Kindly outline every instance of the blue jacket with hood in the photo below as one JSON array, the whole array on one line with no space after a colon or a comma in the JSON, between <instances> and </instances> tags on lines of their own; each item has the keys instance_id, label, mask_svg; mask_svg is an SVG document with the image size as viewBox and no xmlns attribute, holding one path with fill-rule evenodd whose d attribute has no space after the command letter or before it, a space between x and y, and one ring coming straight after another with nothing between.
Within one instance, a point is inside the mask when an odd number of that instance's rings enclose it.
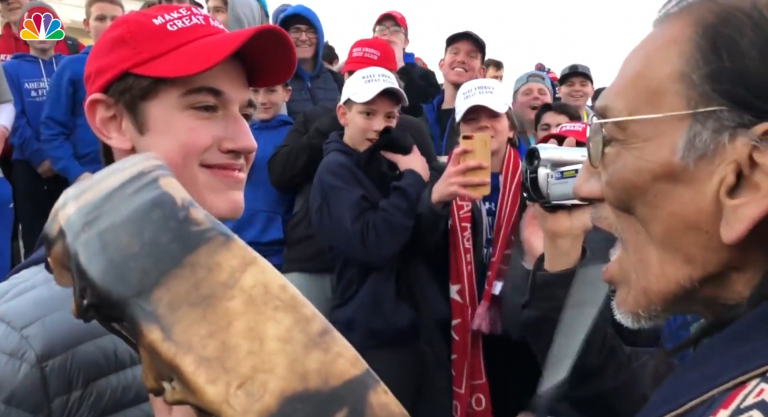
<instances>
[{"instance_id":1,"label":"blue jacket with hood","mask_svg":"<svg viewBox=\"0 0 768 417\"><path fill-rule=\"evenodd\" d=\"M398 279L400 274L398 258L413 234L420 198L427 184L419 174L407 169L400 179L391 184L389 196L385 198L372 182L356 165L357 151L345 144L337 131L323 145L324 157L316 174L310 197L310 208L312 224L316 232L339 258L336 265L334 304L328 319L357 350L407 344L413 342L419 332L416 314L411 305L399 294Z\"/></svg>"},{"instance_id":2,"label":"blue jacket with hood","mask_svg":"<svg viewBox=\"0 0 768 417\"><path fill-rule=\"evenodd\" d=\"M13 96L16 114L10 136L10 142L13 147L12 160L25 160L36 168L44 162L47 158L40 141L40 125L49 87L52 82L52 78L64 56L60 54L56 54L47 61L26 53L17 53L10 60L3 64L3 68L8 84Z\"/></svg>"},{"instance_id":3,"label":"blue jacket with hood","mask_svg":"<svg viewBox=\"0 0 768 417\"><path fill-rule=\"evenodd\" d=\"M293 120L285 115L279 114L271 120L252 122L251 129L258 146L255 158L248 174L245 190L245 207L243 215L237 220L224 223L238 236L279 270L282 268L284 250L285 246L284 229L292 215L294 198L292 194L280 192L271 185L268 178L267 162L277 146L281 144L287 132L293 125Z\"/></svg>"},{"instance_id":4,"label":"blue jacket with hood","mask_svg":"<svg viewBox=\"0 0 768 417\"><path fill-rule=\"evenodd\" d=\"M295 119L298 114L311 107L321 105L335 108L340 99L340 86L335 80L331 71L326 68L322 61L322 53L324 42L324 33L320 20L314 11L303 5L295 5L286 10L279 18L278 24L286 30L290 28L283 27L283 23L292 16L300 16L308 20L317 31L316 50L314 58L315 62L314 69L309 73L298 64L296 71L290 82L292 93L287 105L288 115Z\"/></svg>"},{"instance_id":5,"label":"blue jacket with hood","mask_svg":"<svg viewBox=\"0 0 768 417\"><path fill-rule=\"evenodd\" d=\"M50 82L48 97L45 103L40 124L40 139L45 156L51 163L56 172L67 178L71 184L85 172L96 173L102 166L99 148L99 141L90 128L84 114L85 89L83 80L85 63L91 49L90 45L79 54L64 59Z\"/></svg>"}]
</instances>

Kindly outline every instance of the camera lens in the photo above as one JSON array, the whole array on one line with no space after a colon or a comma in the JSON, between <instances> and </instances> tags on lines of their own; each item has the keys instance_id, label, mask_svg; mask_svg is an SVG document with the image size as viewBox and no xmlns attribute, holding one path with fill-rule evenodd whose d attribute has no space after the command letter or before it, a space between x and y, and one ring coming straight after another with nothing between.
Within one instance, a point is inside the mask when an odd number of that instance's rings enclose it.
<instances>
[{"instance_id":1,"label":"camera lens","mask_svg":"<svg viewBox=\"0 0 768 417\"><path fill-rule=\"evenodd\" d=\"M526 167L530 170L534 170L538 168L541 161L541 156L539 150L535 147L531 147L527 152L524 159L524 163Z\"/></svg>"}]
</instances>

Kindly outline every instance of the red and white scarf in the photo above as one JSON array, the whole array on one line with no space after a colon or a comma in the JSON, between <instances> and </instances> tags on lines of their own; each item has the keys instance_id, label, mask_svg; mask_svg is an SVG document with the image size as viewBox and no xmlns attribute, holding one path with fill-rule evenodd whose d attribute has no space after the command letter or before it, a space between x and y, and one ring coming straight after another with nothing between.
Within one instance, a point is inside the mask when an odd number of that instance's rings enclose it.
<instances>
[{"instance_id":1,"label":"red and white scarf","mask_svg":"<svg viewBox=\"0 0 768 417\"><path fill-rule=\"evenodd\" d=\"M472 207L475 202L464 198L458 198L452 202L449 230L450 260L450 298L452 320L451 343L453 402L453 417L492 417L489 389L483 361L482 334L497 334L501 331L499 300L498 296L503 283L510 258L518 215L522 172L520 159L516 150L508 146L501 171L500 192L491 252L482 299L478 307L472 234Z\"/></svg>"}]
</instances>

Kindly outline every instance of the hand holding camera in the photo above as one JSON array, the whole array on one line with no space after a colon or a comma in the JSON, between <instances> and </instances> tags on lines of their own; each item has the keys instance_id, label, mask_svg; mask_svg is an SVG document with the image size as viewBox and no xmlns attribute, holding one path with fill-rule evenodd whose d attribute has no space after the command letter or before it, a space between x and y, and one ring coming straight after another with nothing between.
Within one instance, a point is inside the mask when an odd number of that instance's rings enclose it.
<instances>
[{"instance_id":1,"label":"hand holding camera","mask_svg":"<svg viewBox=\"0 0 768 417\"><path fill-rule=\"evenodd\" d=\"M524 179L526 195L531 205L521 220L521 237L524 250L524 262L529 265L544 252L544 269L553 272L571 268L579 263L585 234L592 228L589 208L573 197L573 185L582 163L586 158L586 149L576 148L577 139L570 135L558 146L558 139L550 138L547 144L538 145L530 150L526 155ZM580 163L575 164L583 154L583 158Z\"/></svg>"}]
</instances>

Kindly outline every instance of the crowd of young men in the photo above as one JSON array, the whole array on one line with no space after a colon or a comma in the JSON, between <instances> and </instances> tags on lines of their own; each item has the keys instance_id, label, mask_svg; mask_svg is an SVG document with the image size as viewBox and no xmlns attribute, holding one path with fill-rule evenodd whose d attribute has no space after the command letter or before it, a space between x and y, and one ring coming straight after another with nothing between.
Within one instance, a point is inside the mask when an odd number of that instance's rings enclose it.
<instances>
[{"instance_id":1,"label":"crowd of young men","mask_svg":"<svg viewBox=\"0 0 768 417\"><path fill-rule=\"evenodd\" d=\"M183 415L192 409L169 406L142 391L137 355L96 323L79 323L70 315L71 291L54 286L38 239L53 204L67 186L88 179L103 166L136 153L157 152L194 199L285 275L360 353L412 416L513 416L529 407L548 346L526 341L517 327L475 324L478 309L496 311L493 322L507 322L498 306L507 269L518 271L513 281L527 275L542 258L547 271L566 271L579 263L583 242L576 238L553 244L549 237L572 233L573 226L552 226L554 216L521 205L521 160L530 146L573 136L560 127L589 120L594 86L590 68L577 63L566 67L559 76L547 70L528 72L517 77L511 98L503 90L504 63L487 57L485 41L470 30L448 36L439 68L444 84L410 51L406 17L394 10L382 13L341 62L325 40L320 16L304 5L281 5L271 17L265 3L248 0L208 0L207 10L180 2L145 3L141 12L126 13L121 0L86 0L84 25L95 46L73 48L73 40L18 42L19 22L35 13L56 12L46 3L9 0L0 4L7 23L0 38L0 56L8 56L3 71L11 95L3 103L13 103L13 116L6 129L9 164L1 166L11 185L23 260L0 286L0 346L15 362L3 364L0 373L14 377L0 381L0 405L24 414L75 415ZM458 146L460 134L487 133L491 136L491 164L458 162L468 149ZM491 181L466 177L476 169L491 169ZM572 213L580 228L591 229L584 210ZM0 235L10 247L13 217L0 218L9 236ZM489 185L491 194L479 196L472 187ZM469 241L456 235L462 229L472 229ZM517 260L498 255L520 250ZM518 222L528 236L515 233ZM625 407L633 411L639 404L630 401ZM586 146L582 139L565 146ZM516 261L524 270L507 267Z\"/></svg>"}]
</instances>

